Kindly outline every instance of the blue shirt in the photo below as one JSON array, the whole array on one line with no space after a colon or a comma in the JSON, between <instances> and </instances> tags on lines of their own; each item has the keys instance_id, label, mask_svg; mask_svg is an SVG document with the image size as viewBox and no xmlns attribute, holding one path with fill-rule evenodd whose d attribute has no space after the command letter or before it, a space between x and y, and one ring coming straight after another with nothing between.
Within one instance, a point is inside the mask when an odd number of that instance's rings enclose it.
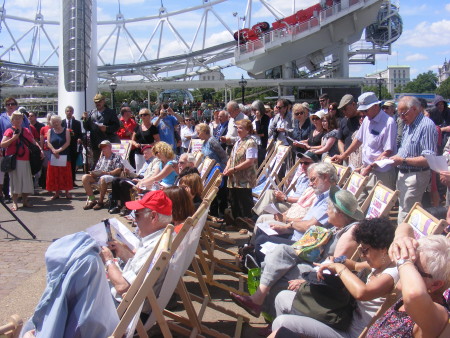
<instances>
[{"instance_id":1,"label":"blue shirt","mask_svg":"<svg viewBox=\"0 0 450 338\"><path fill-rule=\"evenodd\" d=\"M12 127L11 121L9 116L8 116L6 112L0 115L0 139L3 138L4 133L7 129ZM29 128L30 124L28 119L24 114L23 118L22 127L25 128Z\"/></svg>"},{"instance_id":2,"label":"blue shirt","mask_svg":"<svg viewBox=\"0 0 450 338\"><path fill-rule=\"evenodd\" d=\"M175 126L179 124L177 118L171 115L167 115L167 116L161 119L160 120L158 126L157 126L160 138L160 141L163 141L169 144L174 148L176 148L176 143L175 139L174 130ZM152 124L153 122L154 124L157 119L157 117L152 120Z\"/></svg>"},{"instance_id":3,"label":"blue shirt","mask_svg":"<svg viewBox=\"0 0 450 338\"><path fill-rule=\"evenodd\" d=\"M403 158L410 157L417 157L427 155L436 155L437 139L438 137L436 127L433 121L429 118L420 113L410 125L405 125L403 129L402 143L397 155ZM407 169L416 168L413 166L399 165L399 169Z\"/></svg>"},{"instance_id":4,"label":"blue shirt","mask_svg":"<svg viewBox=\"0 0 450 338\"><path fill-rule=\"evenodd\" d=\"M224 170L227 162L227 155L226 153L221 146L219 142L214 138L210 137L207 141L204 142L202 146L202 150L201 150L205 157L208 157L214 160L219 164L221 168L221 172Z\"/></svg>"},{"instance_id":5,"label":"blue shirt","mask_svg":"<svg viewBox=\"0 0 450 338\"><path fill-rule=\"evenodd\" d=\"M164 178L163 178L161 182L166 186L172 186L176 180L177 174L175 171L172 171L171 173ZM174 165L173 161L169 161L165 166L172 166ZM160 170L164 169L163 168L163 164L164 163L160 162Z\"/></svg>"},{"instance_id":6,"label":"blue shirt","mask_svg":"<svg viewBox=\"0 0 450 338\"><path fill-rule=\"evenodd\" d=\"M327 211L329 199L329 190L317 196L317 200L311 207L303 218L302 221L306 221L310 220L314 218L322 225L326 224L328 221L328 215ZM291 240L296 241L300 239L304 234L300 232L295 229L292 235Z\"/></svg>"},{"instance_id":7,"label":"blue shirt","mask_svg":"<svg viewBox=\"0 0 450 338\"><path fill-rule=\"evenodd\" d=\"M309 186L310 181L308 177L305 173L302 173L298 178L295 187L288 193L288 197L292 197L299 198L303 193Z\"/></svg>"},{"instance_id":8,"label":"blue shirt","mask_svg":"<svg viewBox=\"0 0 450 338\"><path fill-rule=\"evenodd\" d=\"M100 248L93 238L83 231L60 238L50 245L45 256L47 271L47 285L32 318L23 328L29 330L35 328L37 337L59 337L63 338L74 337L107 337L111 335L119 321L118 315L109 288L104 269L104 265L99 255Z\"/></svg>"}]
</instances>

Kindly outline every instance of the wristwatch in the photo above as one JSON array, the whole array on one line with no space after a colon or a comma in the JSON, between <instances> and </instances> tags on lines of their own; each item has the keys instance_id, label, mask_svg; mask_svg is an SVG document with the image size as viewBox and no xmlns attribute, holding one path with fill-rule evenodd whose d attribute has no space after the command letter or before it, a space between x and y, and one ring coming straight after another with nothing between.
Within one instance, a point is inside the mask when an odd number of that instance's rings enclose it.
<instances>
[{"instance_id":1,"label":"wristwatch","mask_svg":"<svg viewBox=\"0 0 450 338\"><path fill-rule=\"evenodd\" d=\"M408 263L412 263L413 262L409 259L398 259L396 263L397 269L404 264L410 262Z\"/></svg>"},{"instance_id":2,"label":"wristwatch","mask_svg":"<svg viewBox=\"0 0 450 338\"><path fill-rule=\"evenodd\" d=\"M107 272L108 270L110 265L115 263L114 262L114 261L110 259L105 262L105 268Z\"/></svg>"}]
</instances>

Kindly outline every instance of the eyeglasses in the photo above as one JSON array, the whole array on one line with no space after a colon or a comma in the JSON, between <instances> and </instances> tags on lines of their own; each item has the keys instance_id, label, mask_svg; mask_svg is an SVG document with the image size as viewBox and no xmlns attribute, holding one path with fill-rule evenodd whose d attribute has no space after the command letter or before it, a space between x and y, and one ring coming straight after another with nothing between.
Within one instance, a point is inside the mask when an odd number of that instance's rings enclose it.
<instances>
[{"instance_id":1,"label":"eyeglasses","mask_svg":"<svg viewBox=\"0 0 450 338\"><path fill-rule=\"evenodd\" d=\"M312 117L311 120L314 121L320 120L320 118L316 117Z\"/></svg>"},{"instance_id":2,"label":"eyeglasses","mask_svg":"<svg viewBox=\"0 0 450 338\"><path fill-rule=\"evenodd\" d=\"M139 116L150 116L150 114L146 113L142 113L144 114L140 114Z\"/></svg>"},{"instance_id":3,"label":"eyeglasses","mask_svg":"<svg viewBox=\"0 0 450 338\"><path fill-rule=\"evenodd\" d=\"M406 116L410 111L412 109L410 108L405 112L403 113L399 112L399 115L402 117Z\"/></svg>"},{"instance_id":4,"label":"eyeglasses","mask_svg":"<svg viewBox=\"0 0 450 338\"><path fill-rule=\"evenodd\" d=\"M184 161L179 161L178 164L179 164L183 165L187 163Z\"/></svg>"},{"instance_id":5,"label":"eyeglasses","mask_svg":"<svg viewBox=\"0 0 450 338\"><path fill-rule=\"evenodd\" d=\"M151 210L146 208L143 209L135 210L135 216L136 218L140 216L143 216L144 214L151 213Z\"/></svg>"},{"instance_id":6,"label":"eyeglasses","mask_svg":"<svg viewBox=\"0 0 450 338\"><path fill-rule=\"evenodd\" d=\"M191 119L185 119L185 121L191 121Z\"/></svg>"},{"instance_id":7,"label":"eyeglasses","mask_svg":"<svg viewBox=\"0 0 450 338\"><path fill-rule=\"evenodd\" d=\"M319 102L325 102L325 99L319 99Z\"/></svg>"},{"instance_id":8,"label":"eyeglasses","mask_svg":"<svg viewBox=\"0 0 450 338\"><path fill-rule=\"evenodd\" d=\"M295 116L299 116L304 114L304 112L298 112L294 113Z\"/></svg>"},{"instance_id":9,"label":"eyeglasses","mask_svg":"<svg viewBox=\"0 0 450 338\"><path fill-rule=\"evenodd\" d=\"M285 107L286 106L275 106L276 109L281 109Z\"/></svg>"},{"instance_id":10,"label":"eyeglasses","mask_svg":"<svg viewBox=\"0 0 450 338\"><path fill-rule=\"evenodd\" d=\"M309 179L311 183L315 183L319 178L318 176L313 176L315 177L310 177L310 179Z\"/></svg>"},{"instance_id":11,"label":"eyeglasses","mask_svg":"<svg viewBox=\"0 0 450 338\"><path fill-rule=\"evenodd\" d=\"M6 106L17 106L17 103L6 103Z\"/></svg>"},{"instance_id":12,"label":"eyeglasses","mask_svg":"<svg viewBox=\"0 0 450 338\"><path fill-rule=\"evenodd\" d=\"M433 278L432 275L421 270L416 266L418 265L415 265L416 268L418 272L421 276L425 278L429 278L431 279Z\"/></svg>"}]
</instances>

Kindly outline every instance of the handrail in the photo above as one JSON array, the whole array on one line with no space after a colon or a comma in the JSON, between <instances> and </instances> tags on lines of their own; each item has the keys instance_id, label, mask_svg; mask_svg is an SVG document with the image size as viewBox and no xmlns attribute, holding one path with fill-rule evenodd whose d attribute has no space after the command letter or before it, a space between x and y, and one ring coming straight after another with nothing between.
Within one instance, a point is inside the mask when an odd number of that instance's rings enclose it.
<instances>
[{"instance_id":1,"label":"handrail","mask_svg":"<svg viewBox=\"0 0 450 338\"><path fill-rule=\"evenodd\" d=\"M326 21L338 14L360 3L364 3L366 0L348 0L348 7L342 8L342 3L337 3L330 7L320 11L317 17L313 17L306 21L292 25L285 23L286 27L275 29L261 35L258 40L250 41L240 45L235 50L235 57L237 58L241 55L253 52L264 47L269 44L276 41L290 36L293 41L295 36L302 34L315 28L320 26L322 22Z\"/></svg>"}]
</instances>

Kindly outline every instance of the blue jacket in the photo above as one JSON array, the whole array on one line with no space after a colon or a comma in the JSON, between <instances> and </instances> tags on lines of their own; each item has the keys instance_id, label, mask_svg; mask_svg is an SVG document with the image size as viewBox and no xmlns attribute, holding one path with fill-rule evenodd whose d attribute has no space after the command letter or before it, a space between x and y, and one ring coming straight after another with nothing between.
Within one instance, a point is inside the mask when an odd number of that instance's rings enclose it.
<instances>
[{"instance_id":1,"label":"blue jacket","mask_svg":"<svg viewBox=\"0 0 450 338\"><path fill-rule=\"evenodd\" d=\"M63 338L80 337L97 337L101 338L108 337L113 331L119 321L117 313L105 274L104 267L99 255L100 248L94 240L84 231L63 237L51 244L47 250L45 257L47 269L47 286L36 308L31 321L35 328L37 337L59 337ZM32 329L29 322L26 326L26 330Z\"/></svg>"}]
</instances>

